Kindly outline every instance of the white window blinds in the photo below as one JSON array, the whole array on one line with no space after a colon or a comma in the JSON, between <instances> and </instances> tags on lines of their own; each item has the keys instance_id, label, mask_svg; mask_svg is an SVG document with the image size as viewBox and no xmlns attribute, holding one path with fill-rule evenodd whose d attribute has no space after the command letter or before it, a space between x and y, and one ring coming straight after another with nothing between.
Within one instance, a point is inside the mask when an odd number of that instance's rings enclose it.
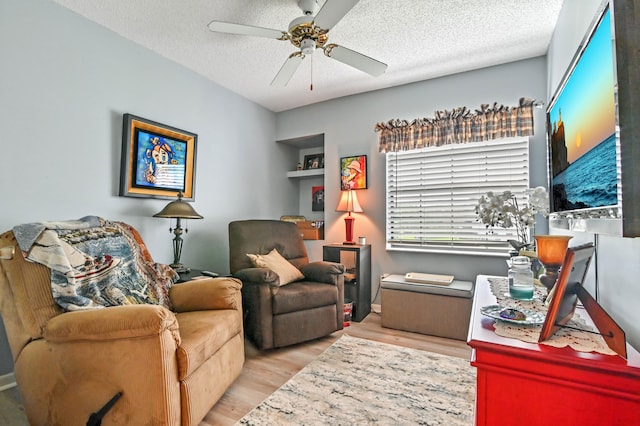
<instances>
[{"instance_id":1,"label":"white window blinds","mask_svg":"<svg viewBox=\"0 0 640 426\"><path fill-rule=\"evenodd\" d=\"M486 226L477 220L475 208L480 197L489 191L500 192L510 190L523 202L525 191L529 186L529 159L528 138L511 138L505 139L426 148L419 150L386 153L386 189L387 211L386 219L387 249L394 250L451 252L493 255L506 254L510 248L507 239L517 239L515 229L496 228L488 232Z\"/></svg>"}]
</instances>

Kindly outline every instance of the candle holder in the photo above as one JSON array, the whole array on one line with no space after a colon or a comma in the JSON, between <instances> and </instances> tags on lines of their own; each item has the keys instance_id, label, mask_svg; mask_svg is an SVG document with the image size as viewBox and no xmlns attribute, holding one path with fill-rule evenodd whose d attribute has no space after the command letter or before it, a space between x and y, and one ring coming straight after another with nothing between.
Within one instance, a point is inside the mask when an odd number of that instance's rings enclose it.
<instances>
[{"instance_id":1,"label":"candle holder","mask_svg":"<svg viewBox=\"0 0 640 426\"><path fill-rule=\"evenodd\" d=\"M559 270L563 263L568 246L568 242L573 237L560 235L535 235L538 259L545 269L545 273L539 276L540 281L547 289L549 293L557 281Z\"/></svg>"}]
</instances>

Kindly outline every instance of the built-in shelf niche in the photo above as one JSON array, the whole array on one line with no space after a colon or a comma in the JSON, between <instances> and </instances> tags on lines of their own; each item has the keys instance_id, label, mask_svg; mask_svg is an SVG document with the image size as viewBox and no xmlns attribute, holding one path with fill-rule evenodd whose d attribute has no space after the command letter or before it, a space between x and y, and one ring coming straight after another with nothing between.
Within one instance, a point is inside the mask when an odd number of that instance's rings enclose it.
<instances>
[{"instance_id":1,"label":"built-in shelf niche","mask_svg":"<svg viewBox=\"0 0 640 426\"><path fill-rule=\"evenodd\" d=\"M324 153L324 134L317 134L308 136L276 141L284 148L284 152L288 155L290 165L288 170L283 170L287 178L294 183L295 191L290 195L296 198L298 207L298 211L294 212L282 212L283 215L300 215L305 217L309 221L324 221L324 211L312 211L312 188L318 186L324 186L324 168L301 170L297 170L297 164L304 164L304 156Z\"/></svg>"}]
</instances>

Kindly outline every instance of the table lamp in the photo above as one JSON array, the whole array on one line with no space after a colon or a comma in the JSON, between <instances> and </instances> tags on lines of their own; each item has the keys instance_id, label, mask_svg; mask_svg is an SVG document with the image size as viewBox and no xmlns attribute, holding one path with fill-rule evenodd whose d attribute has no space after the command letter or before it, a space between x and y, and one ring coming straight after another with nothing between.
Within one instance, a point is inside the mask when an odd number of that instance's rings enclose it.
<instances>
[{"instance_id":1,"label":"table lamp","mask_svg":"<svg viewBox=\"0 0 640 426\"><path fill-rule=\"evenodd\" d=\"M191 205L185 201L182 200L183 196L182 192L178 192L178 201L173 201L168 204L158 213L152 216L155 217L176 219L176 225L173 230L170 226L169 231L174 233L175 237L173 239L174 260L170 266L177 272L187 272L191 269L184 266L180 261L183 243L182 234L183 234L183 229L181 226L181 219L202 219L203 217L195 211ZM189 232L186 228L184 231Z\"/></svg>"},{"instance_id":2,"label":"table lamp","mask_svg":"<svg viewBox=\"0 0 640 426\"><path fill-rule=\"evenodd\" d=\"M355 191L351 190L342 191L340 202L335 211L342 212L348 212L348 214L345 218L346 234L346 240L342 244L352 245L356 244L353 238L353 231L355 218L351 216L351 212L363 212L363 211L358 201Z\"/></svg>"},{"instance_id":3,"label":"table lamp","mask_svg":"<svg viewBox=\"0 0 640 426\"><path fill-rule=\"evenodd\" d=\"M540 281L550 292L556 282L560 267L562 266L571 236L557 235L534 235L536 242L538 259L545 268L545 273L539 276Z\"/></svg>"}]
</instances>

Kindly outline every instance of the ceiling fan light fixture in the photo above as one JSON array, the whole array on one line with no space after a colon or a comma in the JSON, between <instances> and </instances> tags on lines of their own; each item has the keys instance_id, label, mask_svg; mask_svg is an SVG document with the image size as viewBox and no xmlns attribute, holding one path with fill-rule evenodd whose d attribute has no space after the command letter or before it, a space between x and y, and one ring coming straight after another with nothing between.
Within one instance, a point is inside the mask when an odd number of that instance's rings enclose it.
<instances>
[{"instance_id":1,"label":"ceiling fan light fixture","mask_svg":"<svg viewBox=\"0 0 640 426\"><path fill-rule=\"evenodd\" d=\"M309 38L306 38L301 41L300 45L301 51L304 55L310 55L314 53L316 48L316 43L313 39Z\"/></svg>"}]
</instances>

